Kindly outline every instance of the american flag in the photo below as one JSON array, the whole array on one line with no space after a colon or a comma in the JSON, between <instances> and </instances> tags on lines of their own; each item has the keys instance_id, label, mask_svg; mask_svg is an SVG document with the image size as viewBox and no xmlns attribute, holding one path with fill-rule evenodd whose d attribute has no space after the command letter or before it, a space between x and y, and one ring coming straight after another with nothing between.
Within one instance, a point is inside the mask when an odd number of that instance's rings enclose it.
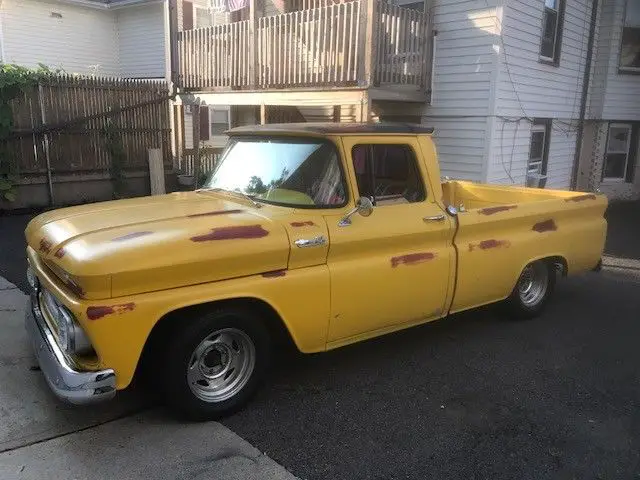
<instances>
[{"instance_id":1,"label":"american flag","mask_svg":"<svg viewBox=\"0 0 640 480\"><path fill-rule=\"evenodd\" d=\"M231 12L240 10L247 7L249 3L249 0L228 0L228 11Z\"/></svg>"}]
</instances>

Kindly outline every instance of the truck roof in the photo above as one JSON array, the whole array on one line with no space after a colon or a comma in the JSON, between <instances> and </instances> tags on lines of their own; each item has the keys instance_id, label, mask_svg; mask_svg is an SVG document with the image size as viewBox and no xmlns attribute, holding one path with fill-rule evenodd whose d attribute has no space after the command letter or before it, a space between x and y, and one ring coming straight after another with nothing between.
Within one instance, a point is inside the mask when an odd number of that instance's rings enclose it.
<instances>
[{"instance_id":1,"label":"truck roof","mask_svg":"<svg viewBox=\"0 0 640 480\"><path fill-rule=\"evenodd\" d=\"M325 135L334 134L433 134L433 128L420 124L388 122L372 123L337 123L325 122L323 123L288 123L242 126L231 129L225 133L230 135L263 134L270 134L283 135L290 134L294 135L303 133L306 134Z\"/></svg>"}]
</instances>

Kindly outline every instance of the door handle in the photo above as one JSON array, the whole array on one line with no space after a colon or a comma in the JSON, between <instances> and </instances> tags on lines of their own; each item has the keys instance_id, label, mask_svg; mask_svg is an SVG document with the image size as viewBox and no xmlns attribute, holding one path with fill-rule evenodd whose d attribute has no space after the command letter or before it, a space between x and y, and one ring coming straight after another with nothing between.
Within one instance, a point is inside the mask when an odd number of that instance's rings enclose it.
<instances>
[{"instance_id":1,"label":"door handle","mask_svg":"<svg viewBox=\"0 0 640 480\"><path fill-rule=\"evenodd\" d=\"M440 214L440 215L431 216L423 217L423 220L424 222L439 221L437 222L446 220L445 219L445 215L444 214Z\"/></svg>"},{"instance_id":2,"label":"door handle","mask_svg":"<svg viewBox=\"0 0 640 480\"><path fill-rule=\"evenodd\" d=\"M298 239L294 241L295 245L300 248L312 247L316 246L320 246L325 244L327 240L324 236L319 236L309 239Z\"/></svg>"}]
</instances>

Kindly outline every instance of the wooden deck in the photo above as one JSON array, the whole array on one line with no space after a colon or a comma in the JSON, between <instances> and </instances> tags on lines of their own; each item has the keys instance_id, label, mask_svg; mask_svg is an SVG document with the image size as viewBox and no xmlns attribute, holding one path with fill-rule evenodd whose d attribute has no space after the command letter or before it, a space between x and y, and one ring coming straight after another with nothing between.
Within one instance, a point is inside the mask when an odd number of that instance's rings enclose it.
<instances>
[{"instance_id":1,"label":"wooden deck","mask_svg":"<svg viewBox=\"0 0 640 480\"><path fill-rule=\"evenodd\" d=\"M303 0L306 6L314 7L282 14L210 27L178 32L179 72L179 86L188 91L233 91L238 90L323 89L352 87L367 88L397 86L424 92L429 90L431 75L432 41L431 24L429 14L391 5L381 0L347 0L340 3L332 3L325 0Z\"/></svg>"}]
</instances>

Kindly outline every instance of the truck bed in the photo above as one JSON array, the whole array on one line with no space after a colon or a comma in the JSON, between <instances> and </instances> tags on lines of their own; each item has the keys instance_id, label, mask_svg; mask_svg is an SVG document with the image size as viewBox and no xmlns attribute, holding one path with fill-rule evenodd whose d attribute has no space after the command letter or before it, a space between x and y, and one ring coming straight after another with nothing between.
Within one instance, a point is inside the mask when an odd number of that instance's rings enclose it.
<instances>
[{"instance_id":1,"label":"truck bed","mask_svg":"<svg viewBox=\"0 0 640 480\"><path fill-rule=\"evenodd\" d=\"M465 210L470 210L537 202L548 200L559 200L557 199L576 201L595 199L595 195L563 190L555 190L508 186L482 184L464 181L450 181L442 183L444 204L458 206L463 206Z\"/></svg>"},{"instance_id":2,"label":"truck bed","mask_svg":"<svg viewBox=\"0 0 640 480\"><path fill-rule=\"evenodd\" d=\"M453 312L489 303L509 295L519 276L527 263L537 259L552 259L563 268L565 274L581 273L596 267L606 239L606 221L603 216L607 205L607 197L590 193L480 184L462 181L450 181L442 184L444 204L456 206L459 210L454 244L457 252L457 284L451 308Z\"/></svg>"}]
</instances>

